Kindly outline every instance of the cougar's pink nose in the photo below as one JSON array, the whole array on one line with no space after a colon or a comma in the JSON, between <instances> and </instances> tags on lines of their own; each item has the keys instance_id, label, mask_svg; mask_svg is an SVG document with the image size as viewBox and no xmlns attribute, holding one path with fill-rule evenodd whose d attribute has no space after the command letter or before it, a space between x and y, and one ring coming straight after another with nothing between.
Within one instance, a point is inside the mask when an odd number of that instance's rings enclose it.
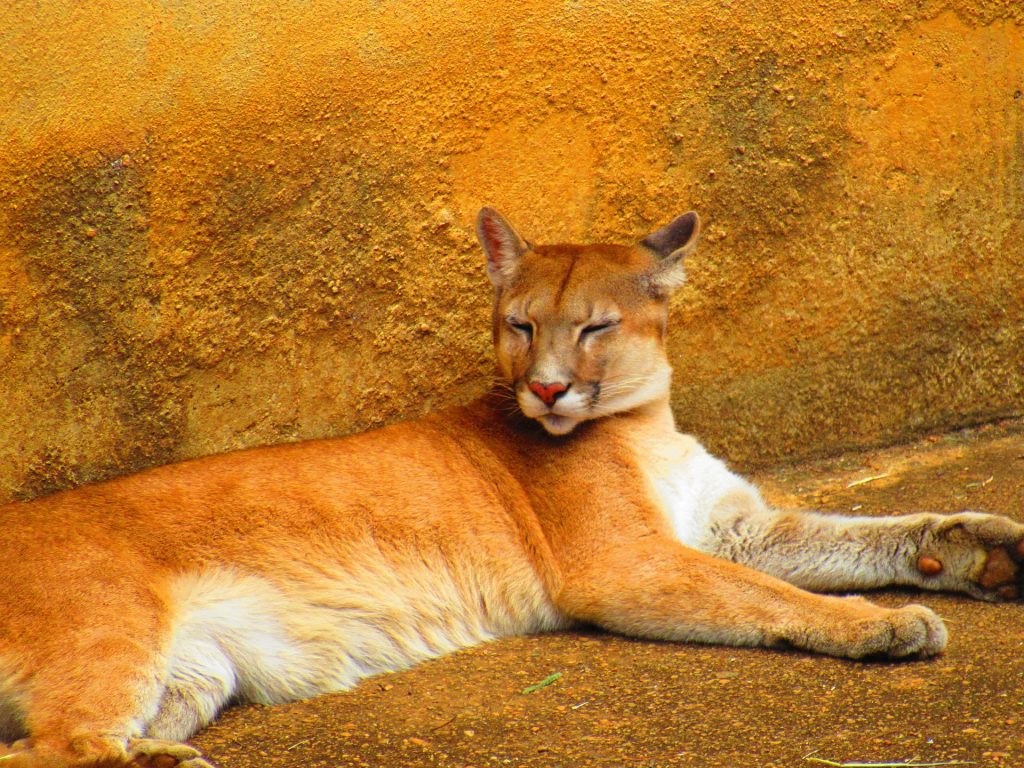
<instances>
[{"instance_id":1,"label":"cougar's pink nose","mask_svg":"<svg viewBox=\"0 0 1024 768\"><path fill-rule=\"evenodd\" d=\"M552 406L559 397L567 391L568 387L558 382L545 384L537 381L533 381L528 384L530 390L548 406Z\"/></svg>"}]
</instances>

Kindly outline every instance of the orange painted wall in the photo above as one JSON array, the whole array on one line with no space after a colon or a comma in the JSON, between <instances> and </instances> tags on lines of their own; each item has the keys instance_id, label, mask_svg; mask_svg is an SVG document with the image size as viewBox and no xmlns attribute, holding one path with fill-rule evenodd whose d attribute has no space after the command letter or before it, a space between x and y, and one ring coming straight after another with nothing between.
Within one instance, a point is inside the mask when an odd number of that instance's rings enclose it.
<instances>
[{"instance_id":1,"label":"orange painted wall","mask_svg":"<svg viewBox=\"0 0 1024 768\"><path fill-rule=\"evenodd\" d=\"M420 2L219 0L154 4L114 0L43 0L6 9L0 44L0 498L27 496L154 464L243 446L358 430L474 396L489 379L488 292L470 225L479 206L492 203L534 240L635 239L684 209L701 211L708 233L675 305L671 347L678 381L674 404L681 425L742 466L899 439L1024 411L1024 6L1011 0L844 3L706 1Z\"/></svg>"}]
</instances>

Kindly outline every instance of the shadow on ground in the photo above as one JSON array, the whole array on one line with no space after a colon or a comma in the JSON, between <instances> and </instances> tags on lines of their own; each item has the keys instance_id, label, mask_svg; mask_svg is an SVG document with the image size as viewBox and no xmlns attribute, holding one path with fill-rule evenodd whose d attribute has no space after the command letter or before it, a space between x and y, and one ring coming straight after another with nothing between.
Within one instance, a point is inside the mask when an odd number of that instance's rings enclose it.
<instances>
[{"instance_id":1,"label":"shadow on ground","mask_svg":"<svg viewBox=\"0 0 1024 768\"><path fill-rule=\"evenodd\" d=\"M979 766L1024 766L1024 605L991 605L945 595L881 592L871 597L890 606L919 600L946 618L952 636L946 654L933 660L898 663L854 663L791 652L638 642L592 631L507 640L455 654L409 671L372 679L350 692L274 708L250 706L231 710L194 740L220 768L346 768L350 766L485 768L491 766L700 766L704 768L813 768L816 759L839 762L966 761ZM755 477L773 504L881 516L906 511L998 510L1024 521L1024 419L927 439L911 446L857 454L766 472ZM522 690L556 673L562 677L531 694Z\"/></svg>"}]
</instances>

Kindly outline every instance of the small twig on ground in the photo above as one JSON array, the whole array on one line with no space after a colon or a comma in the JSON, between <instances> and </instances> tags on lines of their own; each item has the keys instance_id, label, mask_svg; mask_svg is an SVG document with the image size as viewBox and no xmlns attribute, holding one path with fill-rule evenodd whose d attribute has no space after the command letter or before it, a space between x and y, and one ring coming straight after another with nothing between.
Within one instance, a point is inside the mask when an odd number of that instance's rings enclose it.
<instances>
[{"instance_id":1,"label":"small twig on ground","mask_svg":"<svg viewBox=\"0 0 1024 768\"><path fill-rule=\"evenodd\" d=\"M458 716L458 715L452 717L438 725L431 728L431 731L437 731L455 722Z\"/></svg>"},{"instance_id":2,"label":"small twig on ground","mask_svg":"<svg viewBox=\"0 0 1024 768\"><path fill-rule=\"evenodd\" d=\"M805 760L836 768L936 768L940 766L950 766L971 765L974 763L967 761L919 762L846 762L842 763L815 757L804 757Z\"/></svg>"},{"instance_id":3,"label":"small twig on ground","mask_svg":"<svg viewBox=\"0 0 1024 768\"><path fill-rule=\"evenodd\" d=\"M994 476L989 476L986 480L979 482L971 482L966 484L965 487L971 488L978 487L982 487L986 486L994 480Z\"/></svg>"},{"instance_id":4,"label":"small twig on ground","mask_svg":"<svg viewBox=\"0 0 1024 768\"><path fill-rule=\"evenodd\" d=\"M846 487L851 488L889 477L891 473L887 472L885 473L864 478L850 482Z\"/></svg>"}]
</instances>

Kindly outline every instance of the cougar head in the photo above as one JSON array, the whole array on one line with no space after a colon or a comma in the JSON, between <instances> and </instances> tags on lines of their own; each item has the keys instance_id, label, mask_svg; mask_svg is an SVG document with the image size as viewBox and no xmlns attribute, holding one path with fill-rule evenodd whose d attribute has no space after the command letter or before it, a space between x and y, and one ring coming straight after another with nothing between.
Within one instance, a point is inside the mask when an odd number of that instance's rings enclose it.
<instances>
[{"instance_id":1,"label":"cougar head","mask_svg":"<svg viewBox=\"0 0 1024 768\"><path fill-rule=\"evenodd\" d=\"M635 409L668 398L671 374L664 344L669 295L684 282L683 259L695 249L701 227L696 212L686 213L631 246L596 244L533 245L522 238L496 210L484 207L477 217L477 234L485 252L487 273L495 289L493 332L499 375L512 386L519 409L554 435L568 434L581 422Z\"/></svg>"}]
</instances>

